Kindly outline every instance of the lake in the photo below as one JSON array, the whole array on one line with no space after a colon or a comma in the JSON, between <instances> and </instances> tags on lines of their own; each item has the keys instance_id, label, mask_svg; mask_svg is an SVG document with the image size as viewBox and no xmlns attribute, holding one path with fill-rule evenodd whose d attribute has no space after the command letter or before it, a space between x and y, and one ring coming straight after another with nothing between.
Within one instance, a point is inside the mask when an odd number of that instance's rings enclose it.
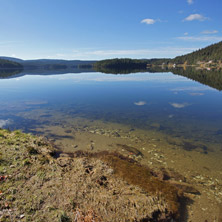
<instances>
[{"instance_id":1,"label":"lake","mask_svg":"<svg viewBox=\"0 0 222 222\"><path fill-rule=\"evenodd\" d=\"M222 92L180 76L174 75L170 73L140 73L124 75L117 75L97 73L82 73L80 74L72 74L41 76L37 75L27 75L20 77L0 80L0 126L5 128L16 129L20 129L26 132L32 132L36 133L40 132L46 136L55 137L62 136L56 132L43 129L51 127L57 128L61 127L65 130L79 125L74 121L83 120L85 125L96 121L105 124L119 124L125 127L159 132L173 137L192 140L214 147L222 143Z\"/></svg>"},{"instance_id":2,"label":"lake","mask_svg":"<svg viewBox=\"0 0 222 222\"><path fill-rule=\"evenodd\" d=\"M221 162L222 154L222 92L218 90L181 76L175 75L170 72L160 73L137 73L121 75L117 75L90 72L88 73L80 73L49 75L27 75L6 79L0 79L0 128L19 129L25 132L44 136L51 140L59 148L66 152L73 152L78 150L97 151L105 150L118 152L131 156L143 164L158 169L162 168L173 169L178 175L182 175L186 181L197 186L201 191L201 201L208 206L208 200L222 202L222 166ZM143 155L136 155L137 150ZM214 211L214 205L210 212Z\"/></svg>"}]
</instances>

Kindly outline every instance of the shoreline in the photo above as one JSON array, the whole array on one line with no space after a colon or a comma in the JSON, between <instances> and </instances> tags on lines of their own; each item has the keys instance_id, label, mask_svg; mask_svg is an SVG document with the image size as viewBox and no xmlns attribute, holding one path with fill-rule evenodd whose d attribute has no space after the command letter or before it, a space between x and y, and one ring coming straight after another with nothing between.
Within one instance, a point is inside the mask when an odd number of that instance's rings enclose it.
<instances>
[{"instance_id":1,"label":"shoreline","mask_svg":"<svg viewBox=\"0 0 222 222\"><path fill-rule=\"evenodd\" d=\"M180 203L180 209L174 211L174 216L180 214L180 219L174 221L187 221L186 218L190 221L203 220L210 220L214 214L214 217L220 219L220 204L216 201L210 208L206 208L206 205L212 204L214 199L213 196L209 196L213 187L217 189L221 189L221 178L216 180L210 179L210 169L205 170L209 176L205 178L204 174L200 175L193 172L193 176L189 175L189 171L187 168L194 164L193 160L197 159L198 165L202 166L202 162L207 161L207 156L202 154L203 161L199 162L198 152L191 152L193 157L192 159L188 156L190 152L175 150L168 151L168 147L162 150L153 147L148 153L151 157L146 157L146 153L142 150L143 157L137 148L125 145L120 147L121 152L119 154L111 150L109 152L96 149L91 151L90 146L83 151L79 150L68 153L58 153L61 155L55 155L58 150L55 153L54 145L42 138L24 134L19 131L10 132L6 130L0 130L1 142L0 141L1 153L1 160L8 159L13 162L7 164L3 170L1 167L1 176L12 175L0 183L7 186L2 189L1 202L1 212L13 214L9 210L13 211L15 217L25 215L24 218L33 218L29 221L37 221L37 218L43 216L57 218L66 217L73 221L74 212L82 212L82 216L89 216L89 209L93 209L90 214L98 217L106 211L106 207L101 211L94 201L90 206L89 201L97 198L97 202L101 202L106 197L114 206L118 205L118 210L126 203L124 198L135 197L139 193L132 193L130 189L142 189L140 195L147 194L137 199L133 199L133 201L145 201L139 209L143 209L153 202L148 197L152 196L152 192L144 191L143 183L135 184L133 180L128 177L128 173L124 173L124 164L126 169L133 167L129 172L133 172L134 167L143 167L152 177L155 181L166 186L174 187L177 199L176 203ZM74 208L68 202L64 205L54 206L52 212L48 212L45 207L49 208L52 203L51 196L47 194L51 189L56 190L54 198L64 199L63 195L68 197L73 196L67 191L71 190L76 200L76 191L82 187L84 187L77 203ZM34 200L26 197L26 189L29 194L30 191L36 196L40 195L42 200L38 200L38 207L30 214L29 212ZM154 206L160 207L163 213L170 209L164 196L160 195L160 203L155 202ZM17 179L12 179L19 171L19 178L23 178L23 184L29 184L28 187L21 186L16 192L10 192L17 187ZM21 211L14 210L14 205L18 208L22 205L21 201L30 209L26 212L25 206ZM113 220L118 215L124 217L122 212L115 211L111 213ZM107 190L118 193L113 200L113 195L108 197ZM87 201L88 205L84 206L85 200L82 196L89 195ZM4 204L5 199L11 207L5 209ZM183 155L183 165L179 166L180 161ZM133 177L139 173L137 169L132 176ZM55 185L60 187L59 194ZM164 214L161 216L167 218L168 215ZM116 202L120 197L122 202ZM4 155L3 149L8 152ZM145 178L141 174L139 178ZM50 184L49 188L44 184ZM64 183L65 185L66 190L63 190ZM96 197L94 188L97 190ZM116 186L120 183L121 187ZM148 166L146 163L148 158ZM167 164L163 163L167 160ZM23 199L18 200L22 196ZM208 195L210 199L206 199Z\"/></svg>"}]
</instances>

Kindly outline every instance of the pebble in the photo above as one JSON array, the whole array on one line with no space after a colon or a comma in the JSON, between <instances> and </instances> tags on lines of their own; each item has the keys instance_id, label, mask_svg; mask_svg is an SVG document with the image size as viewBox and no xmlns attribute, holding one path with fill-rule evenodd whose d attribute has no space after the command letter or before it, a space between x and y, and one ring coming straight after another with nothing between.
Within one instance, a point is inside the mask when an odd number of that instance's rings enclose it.
<instances>
[{"instance_id":1,"label":"pebble","mask_svg":"<svg viewBox=\"0 0 222 222\"><path fill-rule=\"evenodd\" d=\"M23 213L21 216L20 214L20 219L24 218L25 216Z\"/></svg>"}]
</instances>

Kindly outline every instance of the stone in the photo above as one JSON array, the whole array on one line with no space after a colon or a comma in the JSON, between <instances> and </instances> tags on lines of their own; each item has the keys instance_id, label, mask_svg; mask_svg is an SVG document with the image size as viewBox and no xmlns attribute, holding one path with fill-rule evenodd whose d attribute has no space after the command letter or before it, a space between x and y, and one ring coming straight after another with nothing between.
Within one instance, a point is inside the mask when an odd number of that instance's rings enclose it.
<instances>
[{"instance_id":1,"label":"stone","mask_svg":"<svg viewBox=\"0 0 222 222\"><path fill-rule=\"evenodd\" d=\"M20 219L24 218L25 216L23 213L21 216L20 214Z\"/></svg>"}]
</instances>

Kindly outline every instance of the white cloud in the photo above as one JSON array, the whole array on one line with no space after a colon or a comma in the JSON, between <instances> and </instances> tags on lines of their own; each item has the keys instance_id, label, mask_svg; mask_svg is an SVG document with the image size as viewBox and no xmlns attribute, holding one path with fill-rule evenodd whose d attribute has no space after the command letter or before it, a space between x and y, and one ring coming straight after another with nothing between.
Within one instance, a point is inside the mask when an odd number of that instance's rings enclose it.
<instances>
[{"instance_id":1,"label":"white cloud","mask_svg":"<svg viewBox=\"0 0 222 222\"><path fill-rule=\"evenodd\" d=\"M180 36L182 37L178 37L176 38L182 40L187 41L192 41L207 42L215 42L222 41L222 36Z\"/></svg>"},{"instance_id":2,"label":"white cloud","mask_svg":"<svg viewBox=\"0 0 222 222\"><path fill-rule=\"evenodd\" d=\"M188 32L186 32L183 34L187 36L188 34Z\"/></svg>"},{"instance_id":3,"label":"white cloud","mask_svg":"<svg viewBox=\"0 0 222 222\"><path fill-rule=\"evenodd\" d=\"M185 103L168 103L175 108L180 108L178 109L184 108L190 105L191 104Z\"/></svg>"},{"instance_id":4,"label":"white cloud","mask_svg":"<svg viewBox=\"0 0 222 222\"><path fill-rule=\"evenodd\" d=\"M147 18L148 19L144 19L140 22L143 23L145 23L149 25L153 24L157 21L156 20Z\"/></svg>"},{"instance_id":5,"label":"white cloud","mask_svg":"<svg viewBox=\"0 0 222 222\"><path fill-rule=\"evenodd\" d=\"M168 53L169 54L180 54L186 52L190 52L196 49L197 48L185 48L179 47L181 48L173 47L164 47L166 48L150 49L145 49L119 50L98 50L85 52L85 54L90 55L109 56L117 56L142 55L146 55L148 56Z\"/></svg>"},{"instance_id":6,"label":"white cloud","mask_svg":"<svg viewBox=\"0 0 222 222\"><path fill-rule=\"evenodd\" d=\"M204 21L208 19L209 18L202 16L204 15L198 14L192 14L190 15L183 20L186 21L195 21L193 20Z\"/></svg>"},{"instance_id":7,"label":"white cloud","mask_svg":"<svg viewBox=\"0 0 222 222\"><path fill-rule=\"evenodd\" d=\"M214 34L218 33L218 30L204 30L204 31L200 33L204 34Z\"/></svg>"},{"instance_id":8,"label":"white cloud","mask_svg":"<svg viewBox=\"0 0 222 222\"><path fill-rule=\"evenodd\" d=\"M194 3L193 0L187 0L187 3L190 5Z\"/></svg>"},{"instance_id":9,"label":"white cloud","mask_svg":"<svg viewBox=\"0 0 222 222\"><path fill-rule=\"evenodd\" d=\"M133 103L138 106L142 106L146 104L146 102L144 101L140 101Z\"/></svg>"},{"instance_id":10,"label":"white cloud","mask_svg":"<svg viewBox=\"0 0 222 222\"><path fill-rule=\"evenodd\" d=\"M198 49L199 48L189 47L175 47L177 46L171 47L166 46L164 47L151 48L131 49L103 49L99 50L93 49L82 49L68 52L65 54L56 53L48 56L48 58L55 59L62 59L73 60L77 59L86 60L98 60L102 59L121 58L145 58L154 58L170 57L172 58L179 55L189 53Z\"/></svg>"}]
</instances>

